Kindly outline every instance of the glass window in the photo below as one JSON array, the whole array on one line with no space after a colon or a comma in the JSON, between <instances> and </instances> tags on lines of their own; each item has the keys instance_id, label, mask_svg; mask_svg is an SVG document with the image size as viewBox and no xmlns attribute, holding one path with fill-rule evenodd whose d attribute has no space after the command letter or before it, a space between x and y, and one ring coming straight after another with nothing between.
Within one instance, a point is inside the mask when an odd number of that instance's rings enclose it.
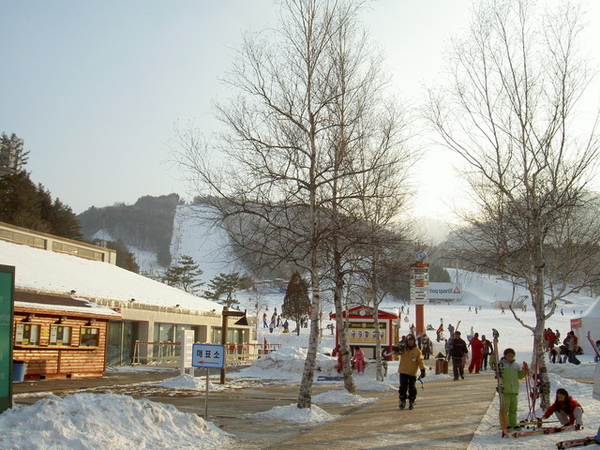
<instances>
[{"instance_id":1,"label":"glass window","mask_svg":"<svg viewBox=\"0 0 600 450\"><path fill-rule=\"evenodd\" d=\"M83 327L81 329L80 346L93 346L95 347L99 345L99 328Z\"/></svg>"},{"instance_id":2,"label":"glass window","mask_svg":"<svg viewBox=\"0 0 600 450\"><path fill-rule=\"evenodd\" d=\"M16 330L15 341L15 345L38 345L39 341L39 334L40 326L36 324L22 323L17 323Z\"/></svg>"},{"instance_id":3,"label":"glass window","mask_svg":"<svg viewBox=\"0 0 600 450\"><path fill-rule=\"evenodd\" d=\"M71 344L71 326L54 325L51 326L50 341L50 345L63 346L67 346Z\"/></svg>"}]
</instances>

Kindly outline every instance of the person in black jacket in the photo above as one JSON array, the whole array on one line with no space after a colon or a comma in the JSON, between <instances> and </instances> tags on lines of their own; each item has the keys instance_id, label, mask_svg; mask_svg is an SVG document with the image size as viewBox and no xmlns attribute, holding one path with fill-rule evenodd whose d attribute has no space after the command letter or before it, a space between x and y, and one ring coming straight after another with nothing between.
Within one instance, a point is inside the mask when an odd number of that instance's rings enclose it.
<instances>
[{"instance_id":1,"label":"person in black jacket","mask_svg":"<svg viewBox=\"0 0 600 450\"><path fill-rule=\"evenodd\" d=\"M450 343L449 350L449 355L452 359L454 380L458 380L459 378L464 379L464 358L468 353L468 349L466 344L464 340L460 337L461 335L460 331L455 331L454 336Z\"/></svg>"}]
</instances>

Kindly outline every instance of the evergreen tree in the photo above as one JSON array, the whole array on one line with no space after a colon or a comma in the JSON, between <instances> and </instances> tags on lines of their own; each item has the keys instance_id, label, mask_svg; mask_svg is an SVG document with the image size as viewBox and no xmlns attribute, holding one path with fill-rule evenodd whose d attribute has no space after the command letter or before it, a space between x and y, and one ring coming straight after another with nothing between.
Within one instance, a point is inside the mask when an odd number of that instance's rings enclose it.
<instances>
[{"instance_id":1,"label":"evergreen tree","mask_svg":"<svg viewBox=\"0 0 600 450\"><path fill-rule=\"evenodd\" d=\"M41 183L36 186L22 166L26 164L28 152L23 151L23 141L13 134L9 139L4 132L0 138L0 220L13 225L72 239L81 240L82 236L80 225L77 218L70 208L58 199L53 200L49 191Z\"/></svg>"},{"instance_id":2,"label":"evergreen tree","mask_svg":"<svg viewBox=\"0 0 600 450\"><path fill-rule=\"evenodd\" d=\"M296 329L298 336L300 333L300 322L303 315L308 314L310 307L310 298L308 292L308 284L300 275L296 270L292 275L288 284L282 307L282 317L289 318L296 322Z\"/></svg>"},{"instance_id":3,"label":"evergreen tree","mask_svg":"<svg viewBox=\"0 0 600 450\"><path fill-rule=\"evenodd\" d=\"M21 171L23 165L27 163L29 151L24 151L24 143L23 139L18 138L13 132L9 138L4 131L0 137L0 176L2 175L13 174Z\"/></svg>"},{"instance_id":4,"label":"evergreen tree","mask_svg":"<svg viewBox=\"0 0 600 450\"><path fill-rule=\"evenodd\" d=\"M165 273L164 278L165 283L171 286L178 287L189 293L193 293L201 286L205 283L198 281L198 277L202 275L203 271L199 267L194 261L192 257L187 255L182 255L176 264L169 267Z\"/></svg>"},{"instance_id":5,"label":"evergreen tree","mask_svg":"<svg viewBox=\"0 0 600 450\"><path fill-rule=\"evenodd\" d=\"M228 307L231 307L240 303L233 297L233 293L237 291L246 289L251 286L251 280L247 277L241 277L237 271L233 273L227 274L221 273L210 281L208 285L209 289L205 291L204 296L218 302ZM225 300L220 298L225 294Z\"/></svg>"},{"instance_id":6,"label":"evergreen tree","mask_svg":"<svg viewBox=\"0 0 600 450\"><path fill-rule=\"evenodd\" d=\"M449 274L446 269L436 264L430 262L429 267L429 281L432 282L447 282L445 283L451 282L451 278Z\"/></svg>"}]
</instances>

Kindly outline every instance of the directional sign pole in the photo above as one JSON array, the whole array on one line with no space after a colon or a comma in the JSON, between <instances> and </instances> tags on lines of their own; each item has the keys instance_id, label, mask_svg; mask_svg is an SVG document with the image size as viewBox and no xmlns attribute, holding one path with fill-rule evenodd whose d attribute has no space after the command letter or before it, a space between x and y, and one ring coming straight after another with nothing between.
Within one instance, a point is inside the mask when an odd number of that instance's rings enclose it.
<instances>
[{"instance_id":1,"label":"directional sign pole","mask_svg":"<svg viewBox=\"0 0 600 450\"><path fill-rule=\"evenodd\" d=\"M221 345L211 344L192 344L192 367L206 368L205 395L205 418L207 417L208 405L209 377L209 368L222 369L225 364L225 347Z\"/></svg>"},{"instance_id":2,"label":"directional sign pole","mask_svg":"<svg viewBox=\"0 0 600 450\"><path fill-rule=\"evenodd\" d=\"M224 305L222 313L222 329L221 344L226 348L227 343L228 325L228 318L231 316L236 316L240 317L246 315L246 313L241 311L230 311L228 307ZM221 370L220 379L220 384L225 384L226 372L226 353L225 355L225 362Z\"/></svg>"},{"instance_id":3,"label":"directional sign pole","mask_svg":"<svg viewBox=\"0 0 600 450\"><path fill-rule=\"evenodd\" d=\"M208 417L208 402L209 382L209 370L207 366L206 371L205 391L205 414L204 416L206 420Z\"/></svg>"}]
</instances>

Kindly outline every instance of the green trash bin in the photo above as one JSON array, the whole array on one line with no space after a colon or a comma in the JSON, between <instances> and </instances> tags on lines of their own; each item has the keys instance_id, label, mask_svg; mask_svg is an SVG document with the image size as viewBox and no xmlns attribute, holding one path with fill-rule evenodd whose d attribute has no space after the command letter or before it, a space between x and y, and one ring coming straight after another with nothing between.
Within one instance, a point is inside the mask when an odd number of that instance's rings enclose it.
<instances>
[{"instance_id":1,"label":"green trash bin","mask_svg":"<svg viewBox=\"0 0 600 450\"><path fill-rule=\"evenodd\" d=\"M25 372L27 364L25 361L19 361L13 360L13 366L12 381L15 382L23 382L24 380Z\"/></svg>"}]
</instances>

